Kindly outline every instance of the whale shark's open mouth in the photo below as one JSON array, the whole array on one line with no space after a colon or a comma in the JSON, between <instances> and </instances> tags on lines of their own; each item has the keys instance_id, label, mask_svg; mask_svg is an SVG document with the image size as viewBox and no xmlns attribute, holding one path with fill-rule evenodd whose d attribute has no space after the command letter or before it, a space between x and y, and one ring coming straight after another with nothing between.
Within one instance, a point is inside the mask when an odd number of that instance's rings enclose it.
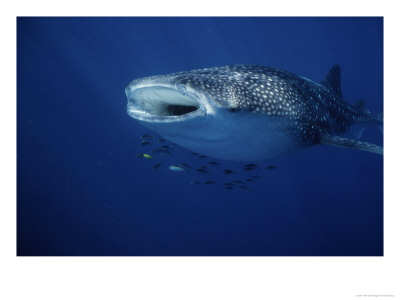
<instances>
[{"instance_id":1,"label":"whale shark's open mouth","mask_svg":"<svg viewBox=\"0 0 400 300\"><path fill-rule=\"evenodd\" d=\"M128 104L127 109L129 115L134 118L147 121L152 121L156 120L161 121L177 121L177 119L185 119L193 115L204 114L204 110L198 101L188 95L181 92L171 87L157 86L146 86L129 90L127 89Z\"/></svg>"}]
</instances>

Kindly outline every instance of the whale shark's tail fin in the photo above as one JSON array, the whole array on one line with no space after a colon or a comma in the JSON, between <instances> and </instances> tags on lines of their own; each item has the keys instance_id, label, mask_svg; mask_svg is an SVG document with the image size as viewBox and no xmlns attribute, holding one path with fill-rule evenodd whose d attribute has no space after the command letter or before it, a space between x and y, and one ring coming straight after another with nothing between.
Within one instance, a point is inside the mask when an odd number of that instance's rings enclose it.
<instances>
[{"instance_id":1,"label":"whale shark's tail fin","mask_svg":"<svg viewBox=\"0 0 400 300\"><path fill-rule=\"evenodd\" d=\"M356 120L358 121L354 123L364 124L368 124L377 125L381 133L383 134L383 113L376 114L372 114L368 109L364 100L360 100L353 105L354 107L362 117L361 120ZM357 138L361 138L361 134L360 136L357 136ZM364 126L366 125L361 125Z\"/></svg>"},{"instance_id":2,"label":"whale shark's tail fin","mask_svg":"<svg viewBox=\"0 0 400 300\"><path fill-rule=\"evenodd\" d=\"M324 135L320 136L320 144L328 145L347 148L365 151L383 155L383 147L373 144L352 139L336 136L327 135Z\"/></svg>"}]
</instances>

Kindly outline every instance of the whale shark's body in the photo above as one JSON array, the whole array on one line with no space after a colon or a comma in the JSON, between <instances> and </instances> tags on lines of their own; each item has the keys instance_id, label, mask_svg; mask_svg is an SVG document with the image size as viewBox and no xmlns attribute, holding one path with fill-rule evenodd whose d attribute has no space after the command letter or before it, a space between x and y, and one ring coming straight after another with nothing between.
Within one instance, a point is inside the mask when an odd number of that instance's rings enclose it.
<instances>
[{"instance_id":1,"label":"whale shark's body","mask_svg":"<svg viewBox=\"0 0 400 300\"><path fill-rule=\"evenodd\" d=\"M167 139L190 150L217 158L238 161L250 161L268 159L296 149L318 144L326 144L351 148L382 154L383 150L380 146L337 136L349 130L350 126L355 123L382 123L382 118L371 114L362 103L354 106L342 100L340 85L340 69L337 64L332 68L324 81L318 83L292 73L269 67L246 65L238 65L203 69L138 79L131 82L125 90L128 100L127 111L130 116Z\"/></svg>"}]
</instances>

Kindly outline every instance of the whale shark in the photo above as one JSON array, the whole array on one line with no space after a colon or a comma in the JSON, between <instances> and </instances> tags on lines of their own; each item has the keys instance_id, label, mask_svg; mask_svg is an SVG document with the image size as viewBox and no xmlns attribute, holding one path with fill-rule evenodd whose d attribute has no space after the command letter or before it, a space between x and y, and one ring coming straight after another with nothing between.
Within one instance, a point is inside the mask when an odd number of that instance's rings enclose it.
<instances>
[{"instance_id":1,"label":"whale shark","mask_svg":"<svg viewBox=\"0 0 400 300\"><path fill-rule=\"evenodd\" d=\"M234 65L195 70L135 79L125 89L127 100L127 113L131 117L168 140L189 150L215 158L234 161L254 161L270 159L295 150L321 144L342 147L383 154L383 147L343 136L355 124L375 124L382 127L383 119L382 115L374 115L367 109L364 100L353 105L343 100L341 89L341 71L339 65L334 65L322 82L316 82L290 72L258 65Z\"/></svg>"}]
</instances>

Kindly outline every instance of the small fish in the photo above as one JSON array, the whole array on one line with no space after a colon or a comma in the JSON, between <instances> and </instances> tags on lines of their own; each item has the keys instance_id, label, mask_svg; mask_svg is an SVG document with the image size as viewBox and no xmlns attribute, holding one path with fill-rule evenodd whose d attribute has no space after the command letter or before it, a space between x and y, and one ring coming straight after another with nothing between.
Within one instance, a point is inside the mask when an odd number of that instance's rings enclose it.
<instances>
[{"instance_id":1,"label":"small fish","mask_svg":"<svg viewBox=\"0 0 400 300\"><path fill-rule=\"evenodd\" d=\"M247 170L251 170L260 169L260 167L258 165L254 164L248 164L244 166L244 169Z\"/></svg>"},{"instance_id":2,"label":"small fish","mask_svg":"<svg viewBox=\"0 0 400 300\"><path fill-rule=\"evenodd\" d=\"M199 168L203 169L207 169L207 166L202 166Z\"/></svg>"},{"instance_id":3,"label":"small fish","mask_svg":"<svg viewBox=\"0 0 400 300\"><path fill-rule=\"evenodd\" d=\"M142 140L151 140L152 138L153 137L147 134L144 134L141 136Z\"/></svg>"},{"instance_id":4,"label":"small fish","mask_svg":"<svg viewBox=\"0 0 400 300\"><path fill-rule=\"evenodd\" d=\"M161 165L161 163L157 163L159 164L154 165L153 169L158 169Z\"/></svg>"},{"instance_id":5,"label":"small fish","mask_svg":"<svg viewBox=\"0 0 400 300\"><path fill-rule=\"evenodd\" d=\"M254 182L254 180L250 178L245 180L248 182Z\"/></svg>"},{"instance_id":6,"label":"small fish","mask_svg":"<svg viewBox=\"0 0 400 300\"><path fill-rule=\"evenodd\" d=\"M171 150L171 148L169 146L165 145L164 145L160 147L162 149Z\"/></svg>"},{"instance_id":7,"label":"small fish","mask_svg":"<svg viewBox=\"0 0 400 300\"><path fill-rule=\"evenodd\" d=\"M168 141L163 138L161 138L160 137L159 142L164 143Z\"/></svg>"},{"instance_id":8,"label":"small fish","mask_svg":"<svg viewBox=\"0 0 400 300\"><path fill-rule=\"evenodd\" d=\"M234 174L235 172L229 169L222 170L224 171L224 174L229 175L230 174Z\"/></svg>"},{"instance_id":9,"label":"small fish","mask_svg":"<svg viewBox=\"0 0 400 300\"><path fill-rule=\"evenodd\" d=\"M169 170L179 172L186 171L185 168L184 168L180 165L170 165L169 168Z\"/></svg>"},{"instance_id":10,"label":"small fish","mask_svg":"<svg viewBox=\"0 0 400 300\"><path fill-rule=\"evenodd\" d=\"M251 167L245 167L244 170L249 171L255 170L255 168Z\"/></svg>"},{"instance_id":11,"label":"small fish","mask_svg":"<svg viewBox=\"0 0 400 300\"><path fill-rule=\"evenodd\" d=\"M234 188L230 186L225 186L224 189L227 190L231 190Z\"/></svg>"},{"instance_id":12,"label":"small fish","mask_svg":"<svg viewBox=\"0 0 400 300\"><path fill-rule=\"evenodd\" d=\"M235 180L234 183L237 184L246 184L244 182L239 180Z\"/></svg>"},{"instance_id":13,"label":"small fish","mask_svg":"<svg viewBox=\"0 0 400 300\"><path fill-rule=\"evenodd\" d=\"M211 181L205 181L204 184L215 184L215 182Z\"/></svg>"},{"instance_id":14,"label":"small fish","mask_svg":"<svg viewBox=\"0 0 400 300\"><path fill-rule=\"evenodd\" d=\"M143 152L142 157L148 159L152 159L152 156L148 154L144 153Z\"/></svg>"},{"instance_id":15,"label":"small fish","mask_svg":"<svg viewBox=\"0 0 400 300\"><path fill-rule=\"evenodd\" d=\"M246 164L245 167L248 168L258 168L258 165L254 164Z\"/></svg>"},{"instance_id":16,"label":"small fish","mask_svg":"<svg viewBox=\"0 0 400 300\"><path fill-rule=\"evenodd\" d=\"M253 175L252 178L256 178L254 179L259 178L261 177L257 175Z\"/></svg>"},{"instance_id":17,"label":"small fish","mask_svg":"<svg viewBox=\"0 0 400 300\"><path fill-rule=\"evenodd\" d=\"M163 153L170 154L171 152L169 150L160 148L156 148L158 149L154 149L153 152L158 153Z\"/></svg>"},{"instance_id":18,"label":"small fish","mask_svg":"<svg viewBox=\"0 0 400 300\"><path fill-rule=\"evenodd\" d=\"M180 164L180 165L186 168L193 168L191 166L185 163L184 163Z\"/></svg>"},{"instance_id":19,"label":"small fish","mask_svg":"<svg viewBox=\"0 0 400 300\"><path fill-rule=\"evenodd\" d=\"M228 183L224 183L224 186L234 186L234 184L230 182L226 182Z\"/></svg>"},{"instance_id":20,"label":"small fish","mask_svg":"<svg viewBox=\"0 0 400 300\"><path fill-rule=\"evenodd\" d=\"M192 152L192 154L198 156L199 154L195 152Z\"/></svg>"},{"instance_id":21,"label":"small fish","mask_svg":"<svg viewBox=\"0 0 400 300\"><path fill-rule=\"evenodd\" d=\"M150 142L146 141L142 141L143 142L141 143L144 147L146 145L150 145Z\"/></svg>"},{"instance_id":22,"label":"small fish","mask_svg":"<svg viewBox=\"0 0 400 300\"><path fill-rule=\"evenodd\" d=\"M278 168L277 167L273 165L272 165L265 167L266 170L270 170Z\"/></svg>"},{"instance_id":23,"label":"small fish","mask_svg":"<svg viewBox=\"0 0 400 300\"><path fill-rule=\"evenodd\" d=\"M201 185L202 183L199 181L191 181L191 184Z\"/></svg>"},{"instance_id":24,"label":"small fish","mask_svg":"<svg viewBox=\"0 0 400 300\"><path fill-rule=\"evenodd\" d=\"M208 158L206 155L199 155L200 160L201 159Z\"/></svg>"},{"instance_id":25,"label":"small fish","mask_svg":"<svg viewBox=\"0 0 400 300\"><path fill-rule=\"evenodd\" d=\"M207 163L214 166L219 166L220 164L218 162L212 161Z\"/></svg>"},{"instance_id":26,"label":"small fish","mask_svg":"<svg viewBox=\"0 0 400 300\"><path fill-rule=\"evenodd\" d=\"M201 173L209 174L209 173L206 169L200 168L198 168L195 170Z\"/></svg>"},{"instance_id":27,"label":"small fish","mask_svg":"<svg viewBox=\"0 0 400 300\"><path fill-rule=\"evenodd\" d=\"M249 190L249 188L247 186L241 185L237 187L241 189Z\"/></svg>"}]
</instances>

